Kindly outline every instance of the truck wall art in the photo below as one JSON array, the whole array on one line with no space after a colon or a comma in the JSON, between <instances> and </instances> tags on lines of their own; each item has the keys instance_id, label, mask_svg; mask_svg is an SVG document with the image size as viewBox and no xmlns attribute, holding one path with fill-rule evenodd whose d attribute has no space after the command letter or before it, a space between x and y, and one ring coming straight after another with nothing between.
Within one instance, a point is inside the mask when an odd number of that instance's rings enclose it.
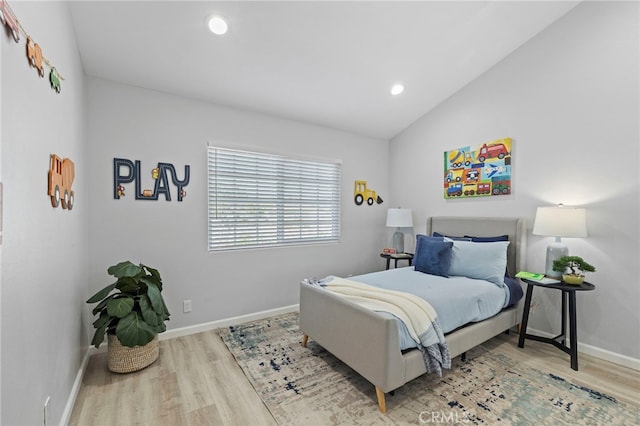
<instances>
[{"instance_id":1,"label":"truck wall art","mask_svg":"<svg viewBox=\"0 0 640 426\"><path fill-rule=\"evenodd\" d=\"M188 185L190 177L190 166L185 164L184 169L183 179L179 179L174 165L170 163L158 163L157 166L150 171L150 177L153 182L153 189L148 188L142 189L141 161L137 160L133 161L126 159L118 158L114 158L113 163L113 189L114 199L119 199L129 193L125 185L134 182L134 195L136 200L158 200L160 195L164 195L166 201L171 201L170 181L175 187L177 197L177 201L181 202L186 195L185 187Z\"/></svg>"},{"instance_id":2,"label":"truck wall art","mask_svg":"<svg viewBox=\"0 0 640 426\"><path fill-rule=\"evenodd\" d=\"M72 189L72 185L75 177L75 166L73 161L68 158L62 158L55 154L50 154L50 166L48 174L48 195L50 196L52 207L56 208L61 205L63 209L72 210L75 200L75 194Z\"/></svg>"},{"instance_id":3,"label":"truck wall art","mask_svg":"<svg viewBox=\"0 0 640 426\"><path fill-rule=\"evenodd\" d=\"M502 138L473 147L469 146L450 150L444 152L444 198L462 198L507 195L511 193L512 138Z\"/></svg>"},{"instance_id":4,"label":"truck wall art","mask_svg":"<svg viewBox=\"0 0 640 426\"><path fill-rule=\"evenodd\" d=\"M382 204L383 202L382 198L377 194L375 190L367 187L367 181L363 180L355 180L354 189L354 201L356 205L360 206L366 201L367 205L372 206L374 202L378 204Z\"/></svg>"}]
</instances>

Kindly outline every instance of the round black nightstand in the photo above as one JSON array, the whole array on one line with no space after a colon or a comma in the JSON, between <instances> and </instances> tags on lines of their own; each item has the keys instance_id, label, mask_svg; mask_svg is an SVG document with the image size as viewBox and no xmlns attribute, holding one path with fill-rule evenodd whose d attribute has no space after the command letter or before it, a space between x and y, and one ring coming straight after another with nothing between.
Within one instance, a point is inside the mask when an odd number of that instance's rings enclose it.
<instances>
[{"instance_id":1,"label":"round black nightstand","mask_svg":"<svg viewBox=\"0 0 640 426\"><path fill-rule=\"evenodd\" d=\"M563 282L552 284L544 284L533 280L523 279L521 280L527 284L527 290L524 305L524 309L521 327L519 337L518 347L523 348L525 339L529 339L551 344L562 350L571 356L571 369L578 371L577 333L576 306L576 291L590 291L595 289L595 285L585 282L580 285L567 284ZM549 338L528 334L526 332L533 290L535 286L539 287L560 290L562 293L562 299L561 334L553 338ZM569 302L569 317L570 347L566 347L566 325L567 297Z\"/></svg>"},{"instance_id":2,"label":"round black nightstand","mask_svg":"<svg viewBox=\"0 0 640 426\"><path fill-rule=\"evenodd\" d=\"M381 257L386 259L386 269L388 270L390 267L390 259L394 259L395 262L394 267L397 268L399 259L400 260L408 260L408 266L412 266L413 253L403 253L393 254L381 253L380 256Z\"/></svg>"}]
</instances>

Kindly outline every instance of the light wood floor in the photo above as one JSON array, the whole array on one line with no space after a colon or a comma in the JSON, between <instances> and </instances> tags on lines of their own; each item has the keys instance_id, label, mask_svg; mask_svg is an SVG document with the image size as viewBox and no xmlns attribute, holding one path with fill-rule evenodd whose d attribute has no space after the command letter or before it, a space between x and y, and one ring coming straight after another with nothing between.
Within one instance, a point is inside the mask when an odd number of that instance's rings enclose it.
<instances>
[{"instance_id":1,"label":"light wood floor","mask_svg":"<svg viewBox=\"0 0 640 426\"><path fill-rule=\"evenodd\" d=\"M85 426L94 425L116 426L133 425L174 426L187 425L277 425L215 330L160 342L160 358L152 365L141 371L124 375L108 372L106 353L92 356L79 393L69 424ZM495 351L499 351L522 364L553 373L573 382L598 390L621 400L635 403L640 398L640 372L613 364L582 354L579 358L580 371L573 371L569 365L569 356L551 345L527 340L523 349L517 348L517 336L513 333L494 338L484 345Z\"/></svg>"}]
</instances>

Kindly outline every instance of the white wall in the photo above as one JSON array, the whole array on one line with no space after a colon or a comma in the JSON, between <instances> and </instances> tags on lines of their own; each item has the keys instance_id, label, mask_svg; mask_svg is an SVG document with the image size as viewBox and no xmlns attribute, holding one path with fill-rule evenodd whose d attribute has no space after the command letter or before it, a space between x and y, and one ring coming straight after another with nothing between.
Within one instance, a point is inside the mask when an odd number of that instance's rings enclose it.
<instances>
[{"instance_id":1,"label":"white wall","mask_svg":"<svg viewBox=\"0 0 640 426\"><path fill-rule=\"evenodd\" d=\"M24 40L17 44L3 32L0 38L2 52L1 89L2 93L1 138L2 180L4 184L4 229L1 264L2 276L1 338L2 352L2 417L0 422L4 425L38 425L43 423L43 408L46 397L51 396L49 424L59 423L88 344L86 326L81 320L87 295L88 205L87 162L85 158L84 115L84 77L66 4L55 2L9 2L22 25L41 46L45 57L53 63L64 77L61 94L57 94L49 87L47 67L44 79L27 63ZM51 153L71 158L76 164L76 177L73 185L76 195L76 205L72 211L52 208L47 192L47 175Z\"/></svg>"},{"instance_id":2,"label":"white wall","mask_svg":"<svg viewBox=\"0 0 640 426\"><path fill-rule=\"evenodd\" d=\"M88 78L89 180L91 184L90 239L90 288L93 293L112 281L105 272L108 266L127 259L157 267L165 280L164 293L172 316L167 325L169 330L298 303L298 283L302 278L330 274L353 274L382 269L383 263L378 251L385 245L386 232L385 223L387 203L371 206L356 206L353 201L354 179L364 179L385 198L388 192L388 141L371 139L321 127L231 109L93 78ZM220 141L298 156L342 160L342 239L339 244L207 253L206 145L208 141ZM150 171L159 162L173 163L182 179L185 163L191 166L191 177L184 200L177 203L174 192L170 203L162 195L158 201L134 200L134 184L126 185L126 195L117 201L113 196L113 157L142 161L142 175L151 183ZM183 300L193 300L193 312L183 314Z\"/></svg>"},{"instance_id":3,"label":"white wall","mask_svg":"<svg viewBox=\"0 0 640 426\"><path fill-rule=\"evenodd\" d=\"M415 232L424 232L424 218L436 215L522 216L528 218L531 230L536 207L559 203L586 207L589 237L584 239L565 239L571 253L582 256L598 269L587 278L598 287L594 292L578 294L578 337L580 343L633 358L640 358L639 308L640 302L639 270L640 244L639 174L636 160L639 155L639 52L638 3L584 2L475 81L409 127L390 143L390 190L396 203L411 207L420 226ZM512 137L514 158L511 195L478 199L446 200L442 196L443 151L503 137ZM531 326L544 331L559 331L559 292L535 290L534 295L539 307L532 313ZM528 270L544 271L545 249L552 239L529 235Z\"/></svg>"},{"instance_id":4,"label":"white wall","mask_svg":"<svg viewBox=\"0 0 640 426\"><path fill-rule=\"evenodd\" d=\"M1 387L2 379L2 328L0 323L0 423L2 418L2 385ZM3 54L2 52L4 43L0 43L0 125L2 118L2 58ZM2 245L0 240L0 321L1 319L2 293ZM2 176L2 132L0 129L0 179ZM2 217L2 199L0 199L0 231L1 231L3 222Z\"/></svg>"}]
</instances>

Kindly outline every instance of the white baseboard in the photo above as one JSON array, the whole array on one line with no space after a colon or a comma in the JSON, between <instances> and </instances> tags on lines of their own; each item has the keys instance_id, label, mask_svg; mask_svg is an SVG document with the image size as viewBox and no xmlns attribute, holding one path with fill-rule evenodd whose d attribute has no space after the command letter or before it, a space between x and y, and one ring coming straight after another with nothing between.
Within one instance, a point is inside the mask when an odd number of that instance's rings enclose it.
<instances>
[{"instance_id":1,"label":"white baseboard","mask_svg":"<svg viewBox=\"0 0 640 426\"><path fill-rule=\"evenodd\" d=\"M258 312L200 324L168 330L158 335L160 341L189 335L248 322L264 319L273 316L280 315L292 312L297 312L299 309L299 304L262 311ZM104 341L99 348L89 346L89 355L107 352L107 345Z\"/></svg>"},{"instance_id":2,"label":"white baseboard","mask_svg":"<svg viewBox=\"0 0 640 426\"><path fill-rule=\"evenodd\" d=\"M639 371L640 371L640 359L638 359L627 356L586 344L578 343L578 351L595 357L601 359Z\"/></svg>"},{"instance_id":3,"label":"white baseboard","mask_svg":"<svg viewBox=\"0 0 640 426\"><path fill-rule=\"evenodd\" d=\"M590 345L578 342L578 352L582 353L632 369L640 372L640 359L633 358L625 355L620 354ZM555 335L544 331L528 328L529 331L536 335L549 338L555 337Z\"/></svg>"},{"instance_id":4,"label":"white baseboard","mask_svg":"<svg viewBox=\"0 0 640 426\"><path fill-rule=\"evenodd\" d=\"M268 310L258 312L229 318L191 326L168 330L166 332L159 334L159 340L164 340L198 333L239 324L263 319L292 312L297 312L299 309L299 304Z\"/></svg>"},{"instance_id":5,"label":"white baseboard","mask_svg":"<svg viewBox=\"0 0 640 426\"><path fill-rule=\"evenodd\" d=\"M65 408L60 421L60 426L68 425L72 412L75 402L79 393L85 372L89 361L91 351L87 350L82 360L81 365L78 371L71 391L66 403Z\"/></svg>"}]
</instances>

